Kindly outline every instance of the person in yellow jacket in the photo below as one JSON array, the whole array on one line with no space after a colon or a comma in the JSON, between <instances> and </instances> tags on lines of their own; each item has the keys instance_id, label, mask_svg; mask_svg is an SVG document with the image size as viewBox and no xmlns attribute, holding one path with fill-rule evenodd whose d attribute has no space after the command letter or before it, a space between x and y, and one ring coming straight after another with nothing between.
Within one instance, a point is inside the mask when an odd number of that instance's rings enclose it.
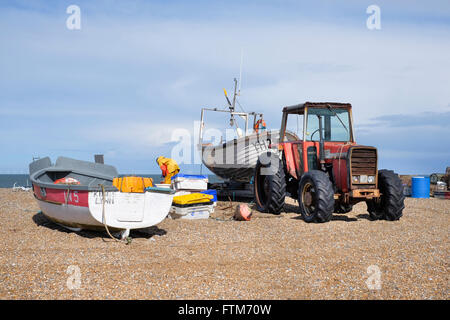
<instances>
[{"instance_id":1,"label":"person in yellow jacket","mask_svg":"<svg viewBox=\"0 0 450 320\"><path fill-rule=\"evenodd\" d=\"M179 173L180 169L176 161L172 159L163 157L164 156L161 156L156 159L156 161L160 168L162 172L162 176L165 178L163 182L163 183L168 184L172 183L171 182L171 178L177 174Z\"/></svg>"}]
</instances>

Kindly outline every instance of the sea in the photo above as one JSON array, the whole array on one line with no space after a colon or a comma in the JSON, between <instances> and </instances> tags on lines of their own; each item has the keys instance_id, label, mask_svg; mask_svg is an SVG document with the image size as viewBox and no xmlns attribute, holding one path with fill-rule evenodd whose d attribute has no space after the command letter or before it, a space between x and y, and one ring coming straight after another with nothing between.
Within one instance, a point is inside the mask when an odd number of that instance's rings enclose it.
<instances>
[{"instance_id":1,"label":"sea","mask_svg":"<svg viewBox=\"0 0 450 320\"><path fill-rule=\"evenodd\" d=\"M31 182L28 174L0 174L0 188L13 188L15 184L15 186L20 186L29 187L31 186ZM143 174L141 175L137 174L133 175L138 176L149 177L153 179L154 183L159 183L162 179L160 174ZM221 178L215 175L208 175L208 181L211 183L217 183L223 181ZM125 176L130 174L121 174L118 176Z\"/></svg>"}]
</instances>

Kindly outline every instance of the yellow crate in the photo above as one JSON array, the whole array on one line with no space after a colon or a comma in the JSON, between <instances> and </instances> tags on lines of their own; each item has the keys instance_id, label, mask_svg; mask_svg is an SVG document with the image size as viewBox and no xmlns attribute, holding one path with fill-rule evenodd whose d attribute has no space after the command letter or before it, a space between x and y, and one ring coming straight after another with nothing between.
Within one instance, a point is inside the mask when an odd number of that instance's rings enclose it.
<instances>
[{"instance_id":1,"label":"yellow crate","mask_svg":"<svg viewBox=\"0 0 450 320\"><path fill-rule=\"evenodd\" d=\"M210 202L213 198L215 196L206 194L198 193L192 193L187 195L175 196L173 199L173 203L180 205L193 204Z\"/></svg>"},{"instance_id":2,"label":"yellow crate","mask_svg":"<svg viewBox=\"0 0 450 320\"><path fill-rule=\"evenodd\" d=\"M113 185L122 192L135 193L143 193L145 188L148 187L153 187L153 181L151 178L131 176L125 176L127 177L114 178L113 181Z\"/></svg>"}]
</instances>

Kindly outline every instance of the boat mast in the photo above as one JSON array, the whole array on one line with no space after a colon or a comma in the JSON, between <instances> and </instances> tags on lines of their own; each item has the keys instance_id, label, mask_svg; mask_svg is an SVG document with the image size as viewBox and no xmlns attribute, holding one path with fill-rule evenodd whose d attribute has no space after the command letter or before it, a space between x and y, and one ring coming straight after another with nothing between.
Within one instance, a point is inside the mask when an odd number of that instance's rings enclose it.
<instances>
[{"instance_id":1,"label":"boat mast","mask_svg":"<svg viewBox=\"0 0 450 320\"><path fill-rule=\"evenodd\" d=\"M238 94L240 97L241 86L242 78L242 74L243 58L243 50L241 50L241 61L240 66L239 81L239 85Z\"/></svg>"},{"instance_id":2,"label":"boat mast","mask_svg":"<svg viewBox=\"0 0 450 320\"><path fill-rule=\"evenodd\" d=\"M237 80L238 79L234 78L234 82L235 84L234 89L234 93L232 107L232 112L236 111L235 110L235 106L237 91Z\"/></svg>"}]
</instances>

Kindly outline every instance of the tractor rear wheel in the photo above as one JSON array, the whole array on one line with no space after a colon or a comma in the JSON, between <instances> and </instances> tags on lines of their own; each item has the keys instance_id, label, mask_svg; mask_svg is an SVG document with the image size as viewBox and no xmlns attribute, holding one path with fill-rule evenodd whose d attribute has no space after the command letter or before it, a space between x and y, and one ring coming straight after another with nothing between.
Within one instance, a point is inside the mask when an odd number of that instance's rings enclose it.
<instances>
[{"instance_id":1,"label":"tractor rear wheel","mask_svg":"<svg viewBox=\"0 0 450 320\"><path fill-rule=\"evenodd\" d=\"M298 199L301 215L306 222L326 222L331 220L334 208L334 188L327 174L318 170L312 170L304 174L303 174L299 182Z\"/></svg>"},{"instance_id":2,"label":"tractor rear wheel","mask_svg":"<svg viewBox=\"0 0 450 320\"><path fill-rule=\"evenodd\" d=\"M384 219L393 221L401 218L404 207L404 201L403 186L401 180L396 173L391 170L380 170L378 174L378 179L379 189L381 194L380 198L369 200L366 201L368 210L370 217L374 220Z\"/></svg>"},{"instance_id":3,"label":"tractor rear wheel","mask_svg":"<svg viewBox=\"0 0 450 320\"><path fill-rule=\"evenodd\" d=\"M286 184L284 168L281 161L277 158L278 164L278 170L268 175L263 174L262 170L268 168L268 165L263 165L259 160L256 166L254 178L254 189L255 201L257 208L260 212L264 212L276 214L280 214L284 207L286 192Z\"/></svg>"}]
</instances>

